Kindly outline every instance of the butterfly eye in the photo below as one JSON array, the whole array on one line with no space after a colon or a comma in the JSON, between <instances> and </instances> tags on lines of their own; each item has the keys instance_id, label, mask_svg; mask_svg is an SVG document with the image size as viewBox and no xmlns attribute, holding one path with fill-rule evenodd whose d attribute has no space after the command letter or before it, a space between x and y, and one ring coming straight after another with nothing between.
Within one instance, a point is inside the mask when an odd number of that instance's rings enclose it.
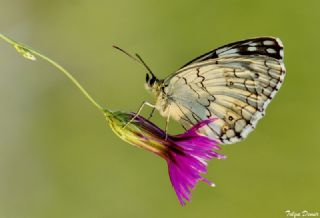
<instances>
[{"instance_id":1,"label":"butterfly eye","mask_svg":"<svg viewBox=\"0 0 320 218\"><path fill-rule=\"evenodd\" d=\"M150 86L153 86L154 82L155 84L156 78L154 77L152 77L149 83Z\"/></svg>"},{"instance_id":2,"label":"butterfly eye","mask_svg":"<svg viewBox=\"0 0 320 218\"><path fill-rule=\"evenodd\" d=\"M148 83L150 78L149 79L149 74L146 74L146 83Z\"/></svg>"}]
</instances>

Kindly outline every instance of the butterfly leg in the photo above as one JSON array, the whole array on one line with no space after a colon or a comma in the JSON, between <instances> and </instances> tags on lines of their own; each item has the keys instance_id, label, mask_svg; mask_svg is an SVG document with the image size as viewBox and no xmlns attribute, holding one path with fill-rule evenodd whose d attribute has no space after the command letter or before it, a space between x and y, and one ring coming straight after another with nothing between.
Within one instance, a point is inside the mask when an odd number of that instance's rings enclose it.
<instances>
[{"instance_id":1,"label":"butterfly leg","mask_svg":"<svg viewBox=\"0 0 320 218\"><path fill-rule=\"evenodd\" d=\"M169 107L169 112L166 120L165 129L165 140L167 140L168 134L167 135L168 131L168 127L170 116L170 105Z\"/></svg>"},{"instance_id":2,"label":"butterfly leg","mask_svg":"<svg viewBox=\"0 0 320 218\"><path fill-rule=\"evenodd\" d=\"M150 120L152 118L156 108L154 106L150 114L149 115L148 120Z\"/></svg>"},{"instance_id":3,"label":"butterfly leg","mask_svg":"<svg viewBox=\"0 0 320 218\"><path fill-rule=\"evenodd\" d=\"M144 106L146 105L153 108L153 110L155 109L155 105L152 104L146 101L142 101L144 102L142 103L134 117L128 122L127 122L123 128L124 129L134 120L135 120L138 115L139 117L139 115L141 112Z\"/></svg>"}]
</instances>

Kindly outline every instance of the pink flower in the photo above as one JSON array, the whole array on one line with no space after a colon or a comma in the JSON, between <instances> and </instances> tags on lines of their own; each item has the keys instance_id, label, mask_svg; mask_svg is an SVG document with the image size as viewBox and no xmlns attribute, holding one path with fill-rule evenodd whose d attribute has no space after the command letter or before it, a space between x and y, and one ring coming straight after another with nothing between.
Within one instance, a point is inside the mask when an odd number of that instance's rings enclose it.
<instances>
[{"instance_id":1,"label":"pink flower","mask_svg":"<svg viewBox=\"0 0 320 218\"><path fill-rule=\"evenodd\" d=\"M215 120L216 119L210 119L202 121L191 128L182 134L176 135L168 135L161 129L151 122L140 116L136 116L124 129L123 127L136 115L133 113L114 112L106 115L106 117L112 130L122 139L129 143L147 150L153 152L167 161L169 174L171 183L175 191L181 205L185 205L186 201L190 201L191 195L191 191L199 181L203 181L214 187L214 184L200 175L207 173L207 162L213 158L222 159L226 158L225 156L217 153L213 150L221 150L216 141L198 133L197 130Z\"/></svg>"}]
</instances>

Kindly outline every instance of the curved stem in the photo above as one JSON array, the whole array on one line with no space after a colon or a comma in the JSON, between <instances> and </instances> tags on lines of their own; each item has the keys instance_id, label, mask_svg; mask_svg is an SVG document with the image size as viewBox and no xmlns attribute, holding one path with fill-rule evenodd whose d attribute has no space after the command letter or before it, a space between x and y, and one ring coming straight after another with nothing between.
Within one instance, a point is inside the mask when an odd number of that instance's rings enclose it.
<instances>
[{"instance_id":1,"label":"curved stem","mask_svg":"<svg viewBox=\"0 0 320 218\"><path fill-rule=\"evenodd\" d=\"M7 37L0 33L0 38L1 38L10 44L13 45L16 50L26 58L32 60L36 60L35 56L38 56L52 65L64 74L80 91L96 108L105 114L109 115L113 113L108 109L104 108L94 100L91 96L83 87L73 76L71 73L70 73L64 68L59 64L46 56L27 46L17 42Z\"/></svg>"}]
</instances>

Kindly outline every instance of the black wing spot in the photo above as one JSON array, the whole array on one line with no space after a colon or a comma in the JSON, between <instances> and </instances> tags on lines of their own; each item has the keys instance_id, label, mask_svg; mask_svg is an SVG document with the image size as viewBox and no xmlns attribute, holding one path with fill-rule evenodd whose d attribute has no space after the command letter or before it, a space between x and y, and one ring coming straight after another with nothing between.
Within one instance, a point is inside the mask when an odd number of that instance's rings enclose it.
<instances>
[{"instance_id":1,"label":"black wing spot","mask_svg":"<svg viewBox=\"0 0 320 218\"><path fill-rule=\"evenodd\" d=\"M233 86L234 84L234 82L230 81L228 81L227 84L229 86Z\"/></svg>"}]
</instances>

